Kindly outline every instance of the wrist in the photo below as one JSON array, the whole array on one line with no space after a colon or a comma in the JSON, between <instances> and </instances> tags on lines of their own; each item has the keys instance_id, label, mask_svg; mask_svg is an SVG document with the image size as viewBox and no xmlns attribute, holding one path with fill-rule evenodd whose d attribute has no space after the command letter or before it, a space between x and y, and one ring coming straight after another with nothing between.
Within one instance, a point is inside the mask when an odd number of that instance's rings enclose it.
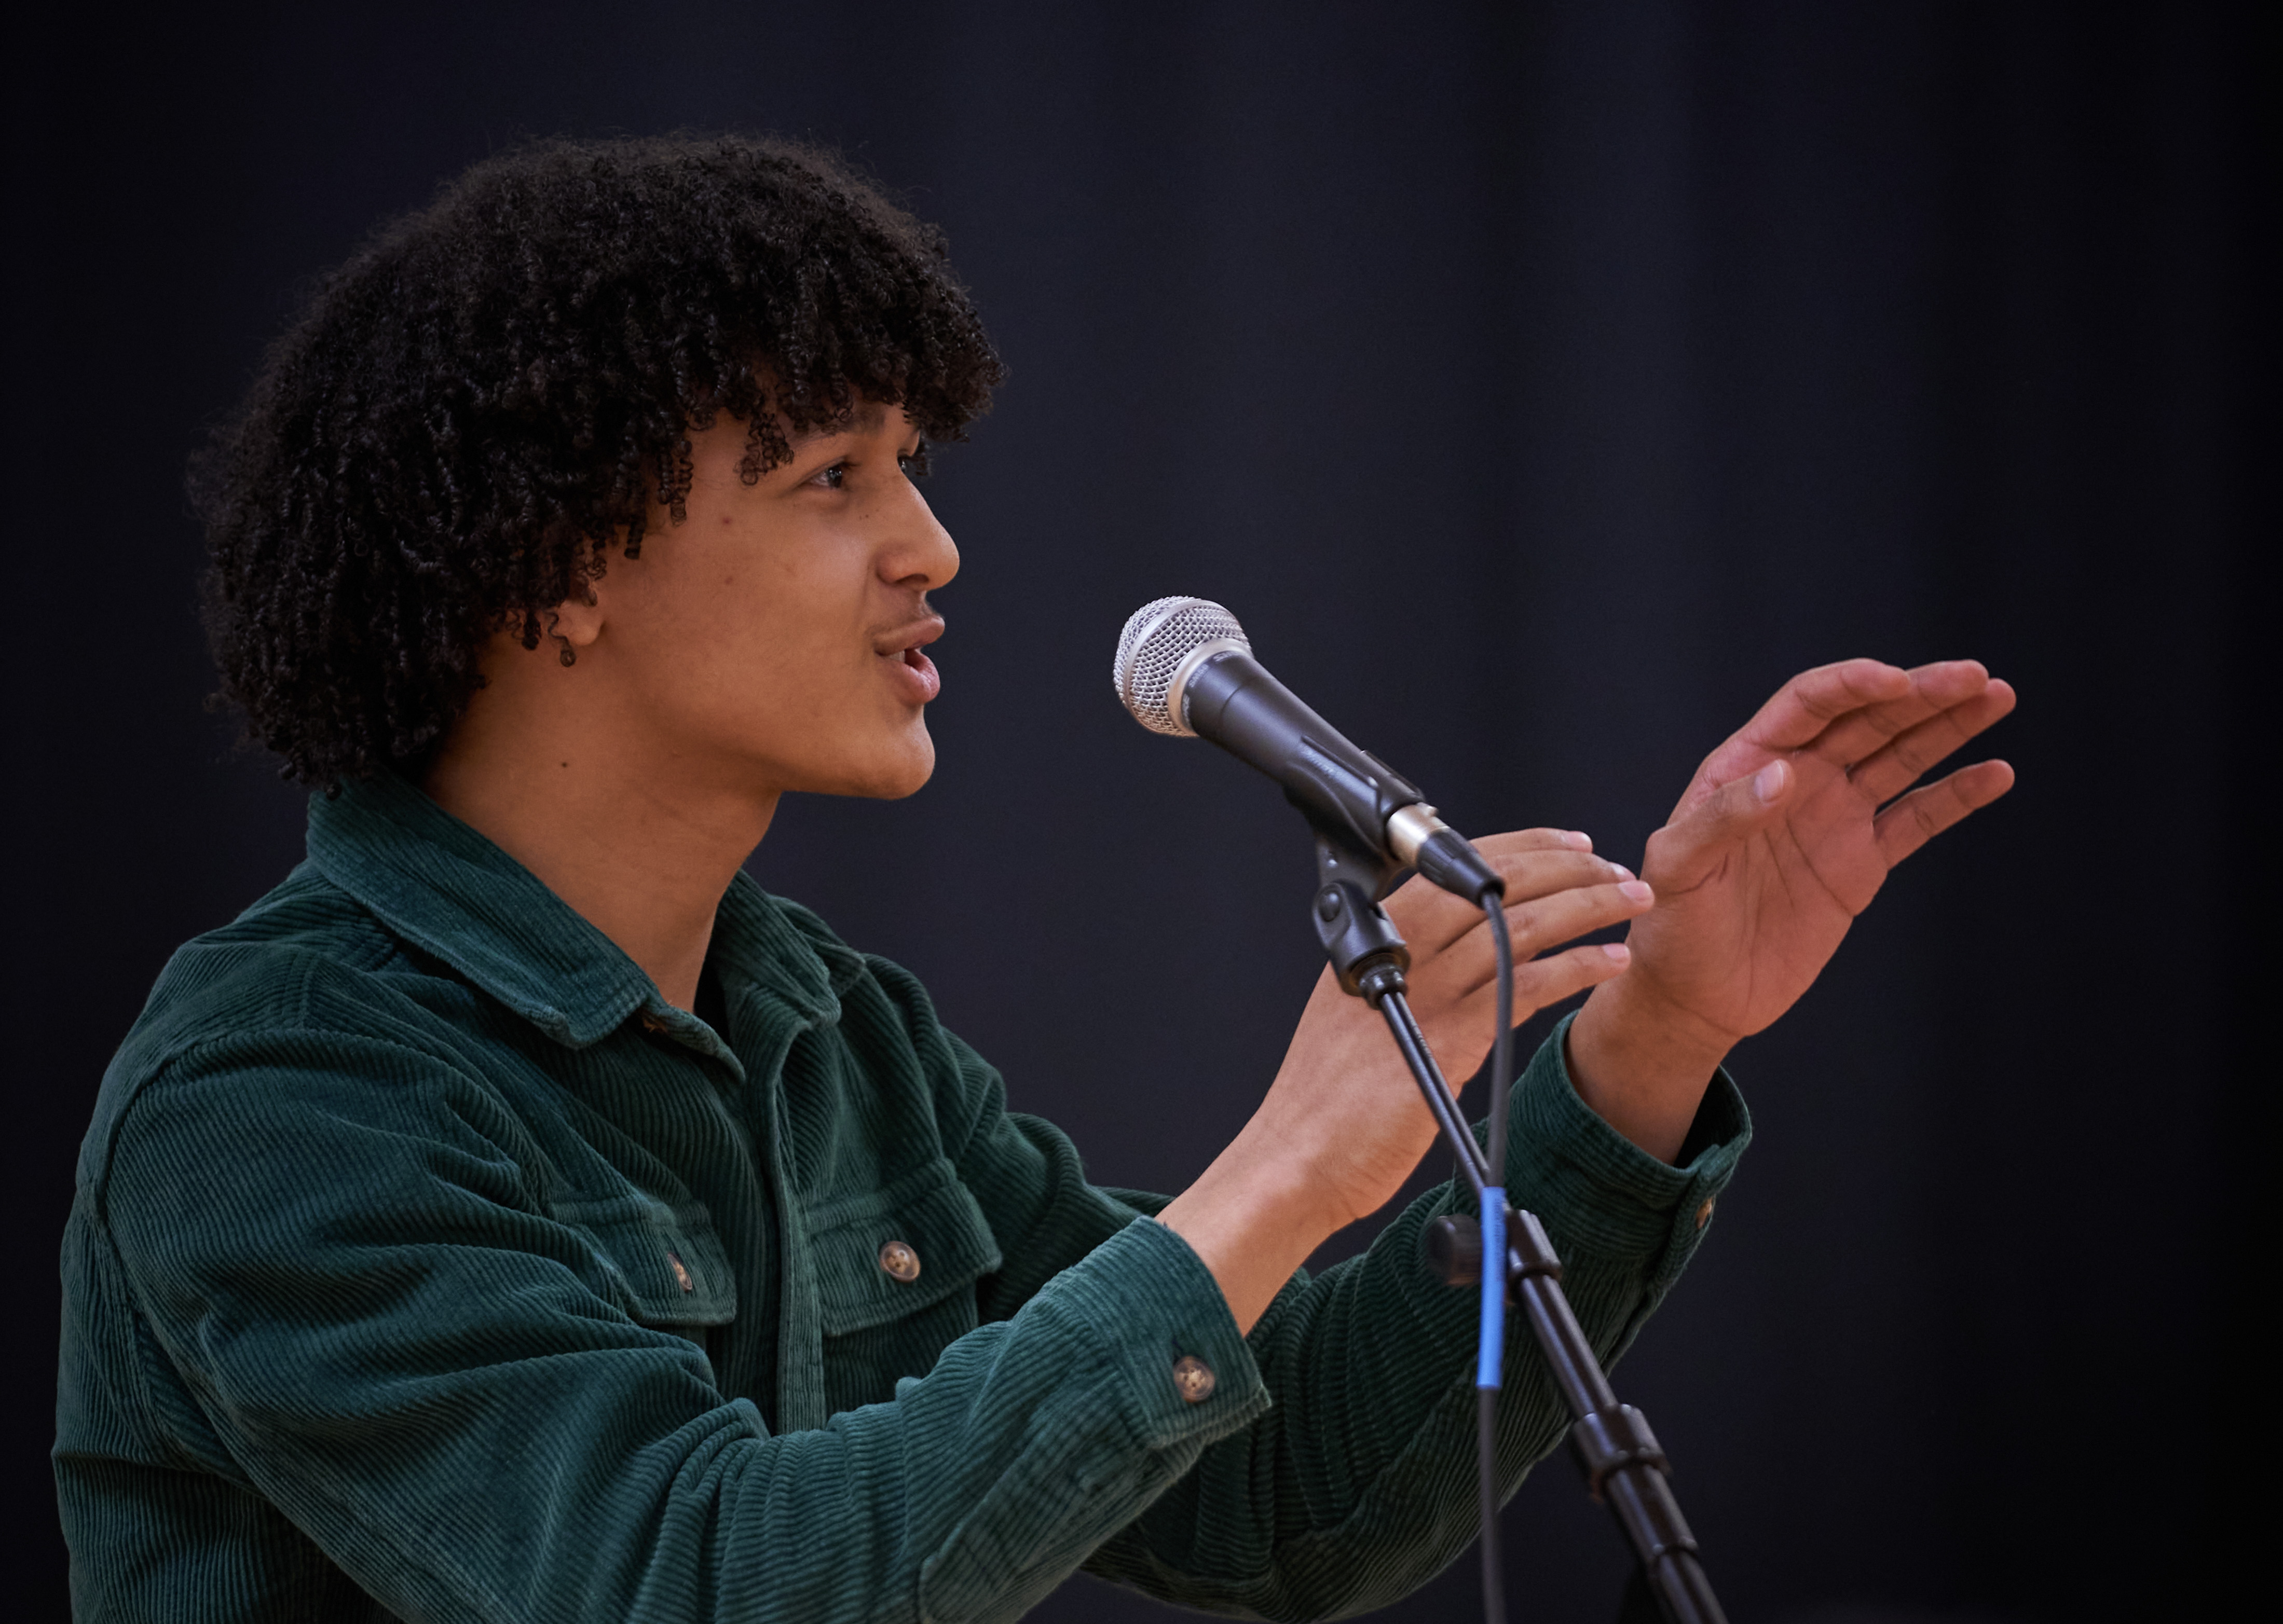
<instances>
[{"instance_id":1,"label":"wrist","mask_svg":"<svg viewBox=\"0 0 2283 1624\"><path fill-rule=\"evenodd\" d=\"M1214 1277L1242 1333L1249 1330L1293 1272L1344 1221L1330 1216L1321 1181L1310 1177L1305 1160L1240 1135L1191 1185L1160 1212L1158 1220L1183 1238Z\"/></svg>"},{"instance_id":2,"label":"wrist","mask_svg":"<svg viewBox=\"0 0 2283 1624\"><path fill-rule=\"evenodd\" d=\"M1298 1136L1280 1135L1264 1128L1257 1117L1227 1146L1193 1188L1206 1190L1230 1221L1254 1236L1280 1236L1303 1257L1353 1218L1338 1206L1335 1181Z\"/></svg>"},{"instance_id":3,"label":"wrist","mask_svg":"<svg viewBox=\"0 0 2283 1624\"><path fill-rule=\"evenodd\" d=\"M1685 1072L1701 1069L1706 1077L1722 1063L1741 1036L1716 1025L1664 995L1648 976L1640 975L1638 958L1632 971L1595 989L1573 1026L1589 1025L1595 1030L1594 1042L1628 1058L1629 1066Z\"/></svg>"},{"instance_id":4,"label":"wrist","mask_svg":"<svg viewBox=\"0 0 2283 1624\"><path fill-rule=\"evenodd\" d=\"M1708 1086L1733 1045L1734 1037L1645 988L1627 988L1631 975L1597 988L1568 1030L1564 1058L1572 1084L1583 1101L1619 1133L1648 1153L1669 1162L1678 1154Z\"/></svg>"}]
</instances>

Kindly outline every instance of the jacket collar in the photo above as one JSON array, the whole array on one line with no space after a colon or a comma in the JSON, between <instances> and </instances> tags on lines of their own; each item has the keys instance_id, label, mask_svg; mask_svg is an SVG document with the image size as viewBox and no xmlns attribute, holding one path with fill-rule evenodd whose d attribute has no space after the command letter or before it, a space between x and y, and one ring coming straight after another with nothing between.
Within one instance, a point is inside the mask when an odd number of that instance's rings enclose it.
<instances>
[{"instance_id":1,"label":"jacket collar","mask_svg":"<svg viewBox=\"0 0 2283 1624\"><path fill-rule=\"evenodd\" d=\"M610 939L503 850L400 777L386 775L311 798L308 849L311 863L401 937L449 965L476 986L561 1044L583 1048L614 1030L637 1010L674 1016L648 975ZM812 1022L837 1020L839 991L863 970L862 960L805 913L778 903L741 871L734 877L718 912L710 956L729 997L752 985L771 991Z\"/></svg>"}]
</instances>

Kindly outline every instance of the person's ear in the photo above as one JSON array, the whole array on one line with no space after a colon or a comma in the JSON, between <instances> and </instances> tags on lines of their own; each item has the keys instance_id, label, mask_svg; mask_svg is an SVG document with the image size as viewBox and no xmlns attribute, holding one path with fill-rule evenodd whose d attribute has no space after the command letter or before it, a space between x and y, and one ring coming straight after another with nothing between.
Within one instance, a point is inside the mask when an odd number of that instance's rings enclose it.
<instances>
[{"instance_id":1,"label":"person's ear","mask_svg":"<svg viewBox=\"0 0 2283 1624\"><path fill-rule=\"evenodd\" d=\"M545 616L546 634L558 648L560 663L566 667L575 664L577 650L592 646L601 633L605 617L601 599L591 582L577 595L565 600Z\"/></svg>"}]
</instances>

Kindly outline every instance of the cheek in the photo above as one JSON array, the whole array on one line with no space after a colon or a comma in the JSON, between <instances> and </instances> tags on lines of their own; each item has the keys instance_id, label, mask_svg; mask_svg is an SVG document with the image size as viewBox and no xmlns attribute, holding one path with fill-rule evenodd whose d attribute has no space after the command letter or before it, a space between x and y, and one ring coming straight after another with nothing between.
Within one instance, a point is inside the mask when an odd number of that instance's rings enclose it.
<instances>
[{"instance_id":1,"label":"cheek","mask_svg":"<svg viewBox=\"0 0 2283 1624\"><path fill-rule=\"evenodd\" d=\"M852 672L852 624L847 607L807 572L764 559L746 559L706 571L673 633L680 647L663 651L724 703L744 709L760 699L778 722L832 709L836 692L848 686Z\"/></svg>"},{"instance_id":2,"label":"cheek","mask_svg":"<svg viewBox=\"0 0 2283 1624\"><path fill-rule=\"evenodd\" d=\"M796 571L724 535L712 546L685 549L650 582L644 618L652 639L685 657L698 654L725 641L733 642L759 621L767 619L800 596Z\"/></svg>"},{"instance_id":3,"label":"cheek","mask_svg":"<svg viewBox=\"0 0 2283 1624\"><path fill-rule=\"evenodd\" d=\"M861 705L879 683L869 683L866 572L831 536L795 525L767 528L702 523L662 537L653 571L650 556L629 567L644 574L628 580L628 641L636 644L645 703L658 719L678 713L704 732L756 744L758 732L782 744L817 727L845 732L851 705Z\"/></svg>"}]
</instances>

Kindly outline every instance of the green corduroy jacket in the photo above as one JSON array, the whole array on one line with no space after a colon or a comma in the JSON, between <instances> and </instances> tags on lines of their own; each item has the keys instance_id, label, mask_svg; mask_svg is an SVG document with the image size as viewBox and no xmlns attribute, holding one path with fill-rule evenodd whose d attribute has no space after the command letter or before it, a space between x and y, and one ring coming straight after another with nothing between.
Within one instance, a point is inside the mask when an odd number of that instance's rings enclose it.
<instances>
[{"instance_id":1,"label":"green corduroy jacket","mask_svg":"<svg viewBox=\"0 0 2283 1624\"><path fill-rule=\"evenodd\" d=\"M998 1075L941 1026L917 982L740 876L721 903L698 1017L669 1006L627 956L503 852L400 781L313 800L308 862L239 919L177 953L102 1083L66 1234L56 1472L81 1620L1012 1620L1079 1566L1181 1604L1275 1618L1329 1617L1385 1604L1444 1567L1474 1537L1473 1295L1438 1285L1419 1263L1420 1226L1452 1205L1447 1187L1415 1202L1360 1258L1289 1285L1248 1337L1240 1336L1210 1274L1145 1196L1094 1187L1057 1129L1005 1107ZM1513 1111L1511 1193L1547 1224L1580 1321L1605 1358L1619 1352L1685 1265L1749 1131L1732 1084L1715 1082L1679 1168L1640 1154L1583 1107L1565 1076L1558 1034L1529 1065ZM1526 1336L1510 1350L1501 1434L1508 1489L1562 1435L1563 1414Z\"/></svg>"}]
</instances>

